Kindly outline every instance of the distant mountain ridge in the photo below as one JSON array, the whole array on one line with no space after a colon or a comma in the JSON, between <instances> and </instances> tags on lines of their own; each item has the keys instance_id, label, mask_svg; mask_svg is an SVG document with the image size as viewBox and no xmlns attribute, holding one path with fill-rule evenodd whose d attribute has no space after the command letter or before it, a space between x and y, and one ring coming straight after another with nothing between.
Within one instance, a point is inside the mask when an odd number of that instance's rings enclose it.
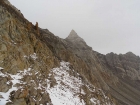
<instances>
[{"instance_id":1,"label":"distant mountain ridge","mask_svg":"<svg viewBox=\"0 0 140 105\"><path fill-rule=\"evenodd\" d=\"M66 105L139 105L140 101L140 57L130 52L123 54L118 55L114 53L111 53L104 55L97 52L89 46L86 43L73 29L65 40L56 36L47 29L42 29L38 27L38 22L34 25L26 19L24 17L20 11L14 7L6 0L1 0L0 3L0 65L0 105Z\"/></svg>"}]
</instances>

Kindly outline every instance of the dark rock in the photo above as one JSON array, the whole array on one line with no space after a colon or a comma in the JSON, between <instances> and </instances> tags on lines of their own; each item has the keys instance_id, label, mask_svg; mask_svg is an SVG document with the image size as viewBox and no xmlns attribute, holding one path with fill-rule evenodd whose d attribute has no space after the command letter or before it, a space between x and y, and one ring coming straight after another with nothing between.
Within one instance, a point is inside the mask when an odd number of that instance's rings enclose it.
<instances>
[{"instance_id":1,"label":"dark rock","mask_svg":"<svg viewBox=\"0 0 140 105\"><path fill-rule=\"evenodd\" d=\"M10 92L10 98L11 102L7 102L7 105L39 105L41 104L46 105L47 103L52 104L51 99L48 92L46 91L48 86L52 88L58 85L56 79L52 73L52 68L59 67L61 61L65 61L70 63L70 68L69 75L76 78L81 80L83 84L75 95L79 96L80 100L84 100L85 104L90 105L92 104L91 99L93 97L97 98L103 105L106 101L108 104L123 105L139 105L140 101L139 99L140 95L140 58L131 52L124 54L120 54L110 53L106 55L101 54L92 50L80 36L73 30L71 31L69 35L66 39L62 39L58 37L53 34L47 29L42 29L38 27L38 24L34 25L23 17L19 10L14 7L6 0L1 0L0 3L0 61L0 65L3 69L0 70L5 76L0 76L0 92L6 92L11 89L13 84L17 89ZM11 80L13 80L10 75L14 74L22 77L19 79L15 78L15 82L20 81L20 83L12 83ZM61 85L68 87L64 82L60 81ZM81 89L83 89L85 93L82 94ZM62 80L64 79L62 74ZM45 82L49 81L50 83Z\"/></svg>"}]
</instances>

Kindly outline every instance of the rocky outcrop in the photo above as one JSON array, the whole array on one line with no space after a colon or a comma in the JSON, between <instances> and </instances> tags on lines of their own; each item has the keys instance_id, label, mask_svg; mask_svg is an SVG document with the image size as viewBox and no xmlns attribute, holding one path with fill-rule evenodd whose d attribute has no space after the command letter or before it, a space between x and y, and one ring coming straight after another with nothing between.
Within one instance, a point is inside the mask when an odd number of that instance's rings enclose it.
<instances>
[{"instance_id":1,"label":"rocky outcrop","mask_svg":"<svg viewBox=\"0 0 140 105\"><path fill-rule=\"evenodd\" d=\"M7 0L1 0L4 2L15 10L21 15L23 16L23 14L19 11L21 10L19 10Z\"/></svg>"},{"instance_id":2,"label":"rocky outcrop","mask_svg":"<svg viewBox=\"0 0 140 105\"><path fill-rule=\"evenodd\" d=\"M138 101L140 96L140 89L139 72L139 68L140 60L139 56L137 56L131 52L129 52L125 54L120 54L118 55L114 53L110 53L105 55L100 54L96 52L95 51L96 56L97 56L104 67L105 68L109 71L113 73L113 75L117 77L119 82L119 84L115 86L110 85L111 91L112 91L112 95L118 99L118 100L123 102L124 103L119 102L123 105L127 103L127 104L138 105L139 101ZM133 104L132 102L133 100ZM134 97L131 97L132 96Z\"/></svg>"},{"instance_id":3,"label":"rocky outcrop","mask_svg":"<svg viewBox=\"0 0 140 105\"><path fill-rule=\"evenodd\" d=\"M85 62L67 49L66 42L63 40L55 36L47 30L43 30L38 27L38 24L35 26L27 20L16 10L8 3L0 0L0 26L1 24L0 31L0 83L1 81L0 92L1 97L0 100L0 104L3 105L7 104L8 105L39 105L43 104L44 105L48 104L51 105L54 98L50 97L51 93L48 92L52 89L57 85L56 80L51 73L53 67L59 67L59 62L63 60L69 61L71 65L71 69L69 73L73 78L77 80L81 78L81 82L85 84L77 88L81 90L83 87L83 96L77 91L73 92L71 91L75 88L71 88L72 90L69 90L73 95L78 94L75 96L81 100L83 99L78 97L85 97L83 102L89 105L93 103L114 103L111 98L106 95L101 89L88 82L89 79L94 80L92 74L88 74L84 75L87 71L91 72ZM96 91L91 91L91 88L98 88ZM62 84L61 84L60 90L64 89ZM87 97L87 93L92 96ZM64 86L68 86L66 82ZM82 63L82 66L77 64ZM74 72L71 72L73 68ZM79 72L81 74L76 74ZM50 73L52 76L50 78ZM37 33L40 32L40 35ZM46 81L50 81L49 83ZM88 88L89 84L90 88ZM92 101L90 100L92 97ZM78 83L75 84L79 85ZM70 78L72 77L67 77Z\"/></svg>"},{"instance_id":4,"label":"rocky outcrop","mask_svg":"<svg viewBox=\"0 0 140 105\"><path fill-rule=\"evenodd\" d=\"M128 77L129 79L134 80L140 80L140 58L131 52L129 52L125 54L116 55L118 54L111 53L106 55L106 61L110 68L112 68L116 71L113 71L117 73L123 78Z\"/></svg>"},{"instance_id":5,"label":"rocky outcrop","mask_svg":"<svg viewBox=\"0 0 140 105\"><path fill-rule=\"evenodd\" d=\"M73 30L72 29L69 35L65 40L69 42L70 43L72 44L69 44L69 47L72 47L73 44L75 48L78 49L83 49L84 50L85 48L85 51L88 47L88 49L92 49L92 48L88 46L84 40L80 37L79 38L78 34Z\"/></svg>"},{"instance_id":6,"label":"rocky outcrop","mask_svg":"<svg viewBox=\"0 0 140 105\"><path fill-rule=\"evenodd\" d=\"M105 55L100 54L92 50L92 48L88 46L84 40L78 36L78 35L73 29L69 35L66 39L62 39L56 36L47 29L42 29L38 27L38 22L35 26L30 22L15 8L6 0L1 0L0 3L0 63L0 105L45 105L49 105L68 104L72 105L76 104L85 105L109 105L139 105L140 90L139 85L139 57L130 52L126 54L122 55L117 55L112 53Z\"/></svg>"},{"instance_id":7,"label":"rocky outcrop","mask_svg":"<svg viewBox=\"0 0 140 105\"><path fill-rule=\"evenodd\" d=\"M125 78L136 81L139 81L140 75L139 70L140 72L140 57L138 56L137 56L131 52L129 52L125 54L120 54L118 55L114 53L110 53L105 55L100 55L102 54L96 53L96 54L102 63L112 72L117 76L120 76L118 77L123 79Z\"/></svg>"},{"instance_id":8,"label":"rocky outcrop","mask_svg":"<svg viewBox=\"0 0 140 105\"><path fill-rule=\"evenodd\" d=\"M139 77L139 65L140 61L139 57L130 52L127 53L123 55L123 54L118 55L113 53L107 54L108 55L103 55L99 53L94 51L85 43L83 39L78 36L77 33L72 30L68 37L65 39L67 43L68 49L74 53L84 61L85 61L87 65L88 65L91 71L90 73L92 73L95 79L96 78L97 79L101 88L108 92L117 100L119 105L131 104L132 105L138 105L139 103L140 92ZM84 49L83 47L84 45Z\"/></svg>"},{"instance_id":9,"label":"rocky outcrop","mask_svg":"<svg viewBox=\"0 0 140 105\"><path fill-rule=\"evenodd\" d=\"M88 46L84 40L77 35L77 33L72 30L68 37L65 39L67 43L68 49L74 53L76 55L82 59L88 66L90 70L90 73L93 74L93 78L94 76L97 80L98 81L101 83L97 85L101 85L101 87L102 87L106 90L110 89L109 88L105 81L106 79L107 78L108 78L107 80L110 82L111 82L110 78L112 78L112 83L115 82L113 83L117 83L117 78L111 76L111 73L107 73L107 70L104 68L103 67L97 56L96 56L91 47ZM103 76L104 78L102 78Z\"/></svg>"},{"instance_id":10,"label":"rocky outcrop","mask_svg":"<svg viewBox=\"0 0 140 105\"><path fill-rule=\"evenodd\" d=\"M9 5L3 3L5 2L1 1L0 2L0 15L1 13L0 20L0 69L0 81L1 85L0 88L0 93L3 97L0 102L1 105L5 105L6 101L8 105L25 105L29 104L33 105L37 105L49 103L51 104L51 101L47 92L41 93L44 91L40 89L38 87L38 81L42 82L48 74L50 69L54 67L59 66L59 64L58 60L54 55L48 46L40 41L37 37L37 33L32 24L30 25L30 29L26 26L29 24L28 21L21 16L19 18L19 13L15 10ZM39 71L37 72L43 75L38 76L38 74L35 74L35 71ZM22 76L20 78L16 78L17 74ZM7 96L6 98L4 94L9 94L8 98ZM45 97L43 98L39 99L41 98L39 97ZM27 70L31 70L30 72ZM24 71L28 71L27 73ZM45 76L44 78L42 77Z\"/></svg>"}]
</instances>

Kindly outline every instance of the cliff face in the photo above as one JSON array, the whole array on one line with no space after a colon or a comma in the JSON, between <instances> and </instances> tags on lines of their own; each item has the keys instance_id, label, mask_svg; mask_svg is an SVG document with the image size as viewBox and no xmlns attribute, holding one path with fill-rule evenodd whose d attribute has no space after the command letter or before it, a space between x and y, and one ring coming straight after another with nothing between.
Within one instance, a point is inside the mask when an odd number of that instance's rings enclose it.
<instances>
[{"instance_id":1,"label":"cliff face","mask_svg":"<svg viewBox=\"0 0 140 105\"><path fill-rule=\"evenodd\" d=\"M0 92L1 96L0 103L1 105L5 105L5 103L8 103L8 105L25 105L28 103L32 103L32 105L34 105L34 100L40 100L41 101L37 103L39 104L44 103L46 102L51 103L50 99L47 92L46 92L39 87L39 81L41 82L45 81L45 78L48 74L50 69L58 65L59 65L59 63L49 48L37 38L37 33L33 26L29 29L28 26L29 22L9 4L5 4L5 2L1 1L0 2L0 54L0 84L1 84L0 88ZM44 99L39 97L47 97L47 101ZM42 85L46 86L43 82Z\"/></svg>"},{"instance_id":2,"label":"cliff face","mask_svg":"<svg viewBox=\"0 0 140 105\"><path fill-rule=\"evenodd\" d=\"M73 29L65 40L57 37L46 29L42 29L38 27L39 24L34 25L26 19L24 17L20 11L13 6L6 0L1 0L0 3L0 69L0 105L53 105L78 105L139 105L140 101L139 102L140 93L139 70L140 58L132 53L128 53L123 55L117 55L112 53L105 55L100 54L92 50L92 48L88 46L84 40L78 36L78 35Z\"/></svg>"},{"instance_id":3,"label":"cliff face","mask_svg":"<svg viewBox=\"0 0 140 105\"><path fill-rule=\"evenodd\" d=\"M123 55L122 54L118 55L111 53L106 55L106 61L110 68L114 69L117 74L119 73L122 78L126 78L127 77L131 80L138 80L139 82L140 78L140 58L131 52L129 52Z\"/></svg>"},{"instance_id":4,"label":"cliff face","mask_svg":"<svg viewBox=\"0 0 140 105\"><path fill-rule=\"evenodd\" d=\"M111 91L113 96L117 98L120 101L125 102L121 104L123 105L126 101L127 104L137 105L139 104L140 90L140 82L139 77L140 79L140 72L139 74L140 69L139 68L140 60L139 56L137 56L131 52L129 52L125 54L119 54L119 55L112 53L106 54L108 55L103 55L96 52L95 52L101 62L104 67L105 68L109 71L113 73L113 75L117 77L119 82L118 81L118 85L114 86L110 85Z\"/></svg>"},{"instance_id":5,"label":"cliff face","mask_svg":"<svg viewBox=\"0 0 140 105\"><path fill-rule=\"evenodd\" d=\"M110 53L106 55L103 55L99 53L94 51L85 43L83 39L81 39L72 29L72 31L69 36L65 39L67 42L67 46L69 46L70 51L71 51L81 58L82 60L86 62L86 63L89 67L91 71L90 73L92 73L99 83L99 86L109 93L117 100L119 105L139 105L140 89L140 79L139 81L140 75L140 58L131 52L125 53L127 54L122 54L118 55L113 53Z\"/></svg>"},{"instance_id":6,"label":"cliff face","mask_svg":"<svg viewBox=\"0 0 140 105\"><path fill-rule=\"evenodd\" d=\"M55 36L47 30L40 29L38 26L38 22L35 26L27 20L24 17L20 12L16 9L6 0L2 0L0 3L0 63L0 104L3 105L7 104L8 105L41 105L41 104L45 105L49 105L68 104L72 105L73 104L81 104L81 105L85 104L90 105L98 103L113 104L113 98L106 96L109 94L105 94L102 89L93 85L89 80L90 78L93 80L92 74L86 74L87 71L91 72L86 64L82 59L77 57L77 56L67 49L66 42L63 40ZM83 65L78 65L81 63Z\"/></svg>"}]
</instances>

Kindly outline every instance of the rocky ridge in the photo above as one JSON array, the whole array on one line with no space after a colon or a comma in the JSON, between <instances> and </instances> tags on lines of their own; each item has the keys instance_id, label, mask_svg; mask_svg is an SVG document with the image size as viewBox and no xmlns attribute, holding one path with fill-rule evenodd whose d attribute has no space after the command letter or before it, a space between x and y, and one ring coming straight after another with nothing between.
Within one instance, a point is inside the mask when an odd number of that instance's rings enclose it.
<instances>
[{"instance_id":1,"label":"rocky ridge","mask_svg":"<svg viewBox=\"0 0 140 105\"><path fill-rule=\"evenodd\" d=\"M57 37L46 29L42 29L38 27L38 23L34 25L26 19L25 19L23 15L8 2L4 2L8 0L2 0L0 3L0 44L0 81L1 85L0 90L0 104L5 105L23 105L55 105L62 104L77 105L75 104L84 105L139 105L140 90L139 87L139 58L133 54L129 53L125 55L120 55L112 54L103 55L92 50L92 48L88 46L84 40L78 36L78 35L73 29L70 34L66 39L62 39ZM129 76L133 74L133 77Z\"/></svg>"},{"instance_id":2,"label":"rocky ridge","mask_svg":"<svg viewBox=\"0 0 140 105\"><path fill-rule=\"evenodd\" d=\"M140 90L139 71L140 58L131 52L124 54L116 55L118 54L111 53L104 55L92 50L84 41L79 38L79 41L75 38L76 36L78 39L77 34L76 32L74 37L74 35L70 38L68 38L64 39L68 42L67 45L68 47L69 45L69 49L83 60L87 63L86 64L90 66L90 70L91 70L94 76L100 84L99 84L104 90L108 92L117 100L119 105L130 105L128 104L135 105L139 105ZM82 43L85 43L85 47L84 49ZM73 39L72 41L72 37L73 37Z\"/></svg>"},{"instance_id":3,"label":"rocky ridge","mask_svg":"<svg viewBox=\"0 0 140 105\"><path fill-rule=\"evenodd\" d=\"M48 104L49 105L53 104L57 104L53 102L53 98L51 98L51 89L59 84L59 89L63 91L63 86L69 86L69 84L66 84L65 81L61 81L61 85L56 79L53 71L55 67L59 67L61 61L63 60L67 61L72 60L76 60L76 56L72 53L66 56L66 54L61 54L60 51L64 51L69 52L66 48L65 41L55 36L47 30L39 29L38 24L34 25L27 20L16 10L11 5L4 2L5 1L0 1L0 14L1 12L0 21L1 26L0 29L0 72L0 80L1 86L0 91L1 89L0 96L1 96L0 100L0 104L5 105L39 105L43 104L44 105ZM74 67L70 62L72 68L76 69L75 72L70 70L65 73L73 76L66 78L71 78L70 82L77 82L81 77L81 84L83 83L85 85L79 85L78 89L82 90L83 94L83 97L86 97L85 99L79 98L80 91L73 88L66 88L67 91L71 92L71 98L78 97L74 99L80 100L84 100L77 103L85 104L100 103L106 102L104 103L113 103L112 99L106 96L101 90L97 88L95 92L90 90L95 89L95 86L91 84L80 75L77 74L77 70L80 68L84 69L86 66L84 68L80 67ZM87 92L88 92L89 96L93 92L95 93L95 97L91 96L87 97ZM60 68L64 71L64 66ZM66 75L63 73L62 77ZM57 72L60 72L59 68ZM85 89L85 92L81 89ZM78 60L80 63L80 58ZM83 66L85 65L83 61ZM90 85L90 88L87 87Z\"/></svg>"}]
</instances>

